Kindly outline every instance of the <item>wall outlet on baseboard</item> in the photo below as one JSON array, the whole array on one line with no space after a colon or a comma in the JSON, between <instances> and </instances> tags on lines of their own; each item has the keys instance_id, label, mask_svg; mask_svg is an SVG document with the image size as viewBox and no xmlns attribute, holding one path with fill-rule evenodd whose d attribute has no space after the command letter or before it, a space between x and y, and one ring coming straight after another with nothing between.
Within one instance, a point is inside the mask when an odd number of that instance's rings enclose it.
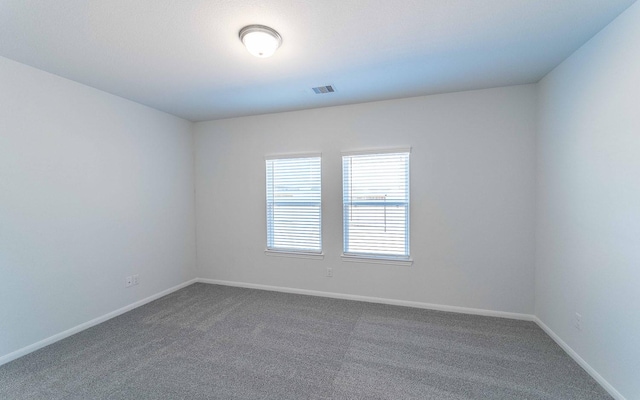
<instances>
[{"instance_id":1,"label":"wall outlet on baseboard","mask_svg":"<svg viewBox=\"0 0 640 400\"><path fill-rule=\"evenodd\" d=\"M331 268L327 268L326 271L326 277L332 277L333 275L333 269Z\"/></svg>"},{"instance_id":2,"label":"wall outlet on baseboard","mask_svg":"<svg viewBox=\"0 0 640 400\"><path fill-rule=\"evenodd\" d=\"M574 325L577 330L580 331L582 330L582 315L576 312L575 314Z\"/></svg>"}]
</instances>

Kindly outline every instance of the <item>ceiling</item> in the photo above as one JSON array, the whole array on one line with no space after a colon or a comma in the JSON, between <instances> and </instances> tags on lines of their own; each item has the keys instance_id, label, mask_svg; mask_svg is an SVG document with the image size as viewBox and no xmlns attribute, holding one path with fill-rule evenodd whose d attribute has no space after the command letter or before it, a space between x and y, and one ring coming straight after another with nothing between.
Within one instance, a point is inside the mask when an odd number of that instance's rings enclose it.
<instances>
[{"instance_id":1,"label":"ceiling","mask_svg":"<svg viewBox=\"0 0 640 400\"><path fill-rule=\"evenodd\" d=\"M0 5L0 55L193 121L197 121L439 93L536 82L634 2L635 0L286 0L1 0ZM238 38L239 29L248 24L264 24L276 29L283 36L283 45L272 58L255 58L248 53ZM331 94L314 94L311 87L333 84L337 91Z\"/></svg>"}]
</instances>

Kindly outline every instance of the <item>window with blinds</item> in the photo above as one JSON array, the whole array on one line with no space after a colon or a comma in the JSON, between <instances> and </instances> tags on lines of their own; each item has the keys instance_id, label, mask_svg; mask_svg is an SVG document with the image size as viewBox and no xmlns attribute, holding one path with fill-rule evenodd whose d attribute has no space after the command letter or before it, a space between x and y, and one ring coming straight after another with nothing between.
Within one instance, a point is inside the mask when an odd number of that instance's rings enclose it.
<instances>
[{"instance_id":1,"label":"window with blinds","mask_svg":"<svg viewBox=\"0 0 640 400\"><path fill-rule=\"evenodd\" d=\"M343 249L345 255L381 258L409 259L409 151L398 151L384 153L343 155Z\"/></svg>"},{"instance_id":2,"label":"window with blinds","mask_svg":"<svg viewBox=\"0 0 640 400\"><path fill-rule=\"evenodd\" d=\"M266 203L267 225L267 250L291 252L320 253L322 249L321 226L321 156L306 157L274 158L267 158L266 163Z\"/></svg>"}]
</instances>

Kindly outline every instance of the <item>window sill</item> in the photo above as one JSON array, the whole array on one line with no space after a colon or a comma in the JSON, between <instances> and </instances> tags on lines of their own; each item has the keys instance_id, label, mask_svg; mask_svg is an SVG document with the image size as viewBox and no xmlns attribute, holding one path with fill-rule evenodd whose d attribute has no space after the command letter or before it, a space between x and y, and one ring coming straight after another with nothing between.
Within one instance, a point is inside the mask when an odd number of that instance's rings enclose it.
<instances>
[{"instance_id":1,"label":"window sill","mask_svg":"<svg viewBox=\"0 0 640 400\"><path fill-rule=\"evenodd\" d=\"M265 250L265 255L270 256L281 257L296 258L309 259L324 260L324 253L311 253L301 252L287 251L269 250Z\"/></svg>"},{"instance_id":2,"label":"window sill","mask_svg":"<svg viewBox=\"0 0 640 400\"><path fill-rule=\"evenodd\" d=\"M412 258L406 259L391 258L377 257L372 257L353 255L348 255L342 254L341 257L343 262L355 262L359 263L382 264L390 265L411 266L413 262Z\"/></svg>"}]
</instances>

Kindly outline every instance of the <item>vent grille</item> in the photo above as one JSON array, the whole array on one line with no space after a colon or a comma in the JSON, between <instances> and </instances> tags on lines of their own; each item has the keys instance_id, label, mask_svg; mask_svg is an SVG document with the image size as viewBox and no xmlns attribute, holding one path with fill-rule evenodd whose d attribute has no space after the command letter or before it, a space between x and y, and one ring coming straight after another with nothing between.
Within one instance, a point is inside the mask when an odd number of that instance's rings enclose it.
<instances>
[{"instance_id":1,"label":"vent grille","mask_svg":"<svg viewBox=\"0 0 640 400\"><path fill-rule=\"evenodd\" d=\"M328 86L321 86L312 88L315 94L322 94L331 93L335 92L335 88L331 85L326 85Z\"/></svg>"}]
</instances>

